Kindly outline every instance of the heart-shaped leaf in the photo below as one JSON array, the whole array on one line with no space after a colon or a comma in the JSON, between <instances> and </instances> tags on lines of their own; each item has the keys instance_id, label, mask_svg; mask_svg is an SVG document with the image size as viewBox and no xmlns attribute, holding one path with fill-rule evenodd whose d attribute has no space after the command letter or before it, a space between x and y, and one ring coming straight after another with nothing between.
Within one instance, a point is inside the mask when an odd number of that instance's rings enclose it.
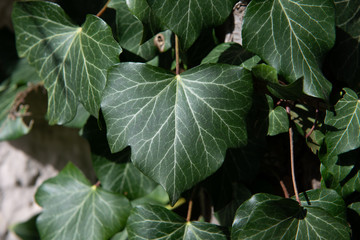
<instances>
[{"instance_id":1,"label":"heart-shaped leaf","mask_svg":"<svg viewBox=\"0 0 360 240\"><path fill-rule=\"evenodd\" d=\"M270 0L266 1L258 0L252 0L248 6L244 17L244 21L242 33L244 47L258 55L264 60L278 70L279 74L285 76L290 83L303 76L304 80L303 91L309 95L322 98L327 99L331 89L331 83L327 81L321 72L318 62L321 56L332 47L335 41L335 18L333 1L329 0L318 0L307 2L297 0L293 1L283 0Z\"/></svg>"},{"instance_id":2,"label":"heart-shaped leaf","mask_svg":"<svg viewBox=\"0 0 360 240\"><path fill-rule=\"evenodd\" d=\"M178 35L181 44L185 50L191 46L199 36L202 29L212 26L218 25L224 22L231 12L233 7L237 0L210 0L212 1L204 0L147 0L148 3L155 15L161 20L163 25L167 26L173 32Z\"/></svg>"},{"instance_id":3,"label":"heart-shaped leaf","mask_svg":"<svg viewBox=\"0 0 360 240\"><path fill-rule=\"evenodd\" d=\"M156 67L144 64L130 63L121 63L110 70L102 104L102 108L108 131L107 135L109 144L113 152L118 152L130 144L132 151L132 162L143 172L164 187L169 194L173 204L182 192L213 173L221 166L227 148L246 144L247 136L244 118L251 105L252 84L250 72L239 67L228 65L208 64L197 67L176 76L171 73Z\"/></svg>"},{"instance_id":4,"label":"heart-shaped leaf","mask_svg":"<svg viewBox=\"0 0 360 240\"><path fill-rule=\"evenodd\" d=\"M57 5L49 2L41 1L31 1L29 2L18 2L15 4L12 17L16 35L17 50L20 57L26 57L31 65L35 66L48 92L48 112L49 122L52 124L56 123L61 124L68 122L74 118L76 112L78 98L88 112L97 117L99 112L101 95L106 83L106 70L115 63L119 61L118 57L122 49L113 38L111 28L102 20L92 15L88 15L85 22L82 27L74 25L62 9Z\"/></svg>"},{"instance_id":5,"label":"heart-shaped leaf","mask_svg":"<svg viewBox=\"0 0 360 240\"><path fill-rule=\"evenodd\" d=\"M228 235L226 229L219 226L204 222L187 222L182 218L173 212L159 206L147 205L138 206L133 209L127 224L127 229L130 240L143 239L159 239L170 240L185 239L190 240L195 239L222 240L228 239Z\"/></svg>"},{"instance_id":6,"label":"heart-shaped leaf","mask_svg":"<svg viewBox=\"0 0 360 240\"><path fill-rule=\"evenodd\" d=\"M267 194L257 194L240 206L237 211L232 230L232 239L312 239L350 239L350 230L347 224L343 219L333 215L338 213L344 210L345 205L341 197L331 190L327 190L323 194L318 192L313 194L308 194L310 201L310 205L302 201L303 207L300 207L296 201L291 199L284 199L280 197ZM313 203L311 197L315 197ZM335 201L334 205L331 201ZM303 201L306 198L302 197Z\"/></svg>"},{"instance_id":7,"label":"heart-shaped leaf","mask_svg":"<svg viewBox=\"0 0 360 240\"><path fill-rule=\"evenodd\" d=\"M107 239L124 228L131 209L129 201L122 195L112 193L95 186L91 186L83 174L70 162L57 176L44 182L39 188L35 196L38 204L43 207L43 211L37 219L37 226L40 233L41 239L95 239L93 240Z\"/></svg>"},{"instance_id":8,"label":"heart-shaped leaf","mask_svg":"<svg viewBox=\"0 0 360 240\"><path fill-rule=\"evenodd\" d=\"M277 106L275 109L272 97L266 95L267 101L268 99L269 110L269 114L268 118L269 120L268 135L273 136L274 136L281 133L287 132L289 129L289 119L288 115L286 111L282 106Z\"/></svg>"}]
</instances>

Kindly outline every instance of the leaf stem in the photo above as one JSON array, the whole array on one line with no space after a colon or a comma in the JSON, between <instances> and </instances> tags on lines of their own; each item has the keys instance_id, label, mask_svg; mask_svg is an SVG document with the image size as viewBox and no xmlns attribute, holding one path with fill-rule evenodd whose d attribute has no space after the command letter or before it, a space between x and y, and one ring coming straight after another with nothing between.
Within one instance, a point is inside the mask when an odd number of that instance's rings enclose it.
<instances>
[{"instance_id":1,"label":"leaf stem","mask_svg":"<svg viewBox=\"0 0 360 240\"><path fill-rule=\"evenodd\" d=\"M191 198L189 201L187 214L186 221L189 222L190 222L191 218L193 204L193 200Z\"/></svg>"},{"instance_id":2,"label":"leaf stem","mask_svg":"<svg viewBox=\"0 0 360 240\"><path fill-rule=\"evenodd\" d=\"M292 180L293 184L294 191L296 199L300 206L301 206L301 202L299 196L296 182L295 175L294 158L293 141L293 130L290 124L289 129L289 133L290 151L291 169ZM286 110L290 118L290 107L288 106L286 106Z\"/></svg>"},{"instance_id":3,"label":"leaf stem","mask_svg":"<svg viewBox=\"0 0 360 240\"><path fill-rule=\"evenodd\" d=\"M99 17L104 13L107 8L107 7L111 0L108 0L101 10L95 15L98 17Z\"/></svg>"},{"instance_id":4,"label":"leaf stem","mask_svg":"<svg viewBox=\"0 0 360 240\"><path fill-rule=\"evenodd\" d=\"M177 35L175 33L175 49L176 65L176 75L179 75L180 73L179 58L179 40Z\"/></svg>"}]
</instances>

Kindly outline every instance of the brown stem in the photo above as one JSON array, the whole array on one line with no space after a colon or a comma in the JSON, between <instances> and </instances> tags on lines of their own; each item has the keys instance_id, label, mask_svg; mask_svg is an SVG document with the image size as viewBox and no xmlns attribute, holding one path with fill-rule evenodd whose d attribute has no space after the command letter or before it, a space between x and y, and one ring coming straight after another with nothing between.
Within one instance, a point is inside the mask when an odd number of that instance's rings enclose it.
<instances>
[{"instance_id":1,"label":"brown stem","mask_svg":"<svg viewBox=\"0 0 360 240\"><path fill-rule=\"evenodd\" d=\"M300 201L297 187L296 182L295 175L294 158L293 141L293 130L291 126L289 128L289 133L290 151L291 169L292 179L294 191L296 199L300 206L301 206L301 201ZM290 107L288 106L287 105L286 110L287 112L290 117Z\"/></svg>"},{"instance_id":2,"label":"brown stem","mask_svg":"<svg viewBox=\"0 0 360 240\"><path fill-rule=\"evenodd\" d=\"M283 181L281 179L279 182L281 187L284 194L285 199L286 198L289 198L289 194L285 185Z\"/></svg>"},{"instance_id":3,"label":"brown stem","mask_svg":"<svg viewBox=\"0 0 360 240\"><path fill-rule=\"evenodd\" d=\"M101 10L95 15L98 17L99 17L104 13L107 8L107 7L111 0L108 0Z\"/></svg>"},{"instance_id":4,"label":"brown stem","mask_svg":"<svg viewBox=\"0 0 360 240\"><path fill-rule=\"evenodd\" d=\"M179 40L177 35L175 33L175 49L176 65L176 75L179 75L180 73L179 58Z\"/></svg>"},{"instance_id":5,"label":"brown stem","mask_svg":"<svg viewBox=\"0 0 360 240\"><path fill-rule=\"evenodd\" d=\"M318 114L319 110L317 107L315 114L315 118L314 123L312 127L308 133L306 134L305 139L307 139L312 133L315 129L317 122L318 118Z\"/></svg>"},{"instance_id":6,"label":"brown stem","mask_svg":"<svg viewBox=\"0 0 360 240\"><path fill-rule=\"evenodd\" d=\"M100 181L97 181L95 184L96 187L99 187L101 183Z\"/></svg>"},{"instance_id":7,"label":"brown stem","mask_svg":"<svg viewBox=\"0 0 360 240\"><path fill-rule=\"evenodd\" d=\"M193 200L191 199L190 198L188 206L188 210L186 220L188 222L190 222L191 218L193 204Z\"/></svg>"}]
</instances>

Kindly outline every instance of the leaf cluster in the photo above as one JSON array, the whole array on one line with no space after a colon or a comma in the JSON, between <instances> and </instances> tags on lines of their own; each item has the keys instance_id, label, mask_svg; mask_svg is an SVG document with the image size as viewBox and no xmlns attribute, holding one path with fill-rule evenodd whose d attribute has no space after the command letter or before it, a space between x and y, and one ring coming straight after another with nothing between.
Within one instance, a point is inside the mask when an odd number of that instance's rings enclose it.
<instances>
[{"instance_id":1,"label":"leaf cluster","mask_svg":"<svg viewBox=\"0 0 360 240\"><path fill-rule=\"evenodd\" d=\"M39 215L11 229L24 239L284 239L355 239L360 236L356 226L360 218L360 157L359 42L360 2L333 0L294 1L286 0L250 1L218 0L110 0L105 14L89 11L81 24L64 0L58 4L45 1L22 1L15 3L12 17L19 60L15 63L10 75L0 86L0 140L17 138L30 132L33 120L23 100L34 88L45 87L48 99L46 119L50 123L80 128L82 136L90 142L93 164L98 182L90 183L77 167L70 163L55 177L44 182L37 191L35 198L43 210ZM246 8L240 24L242 43L224 42L224 31L233 31L233 12ZM295 174L301 195L297 201L289 179ZM295 157L295 169L290 170L290 155Z\"/></svg>"}]
</instances>

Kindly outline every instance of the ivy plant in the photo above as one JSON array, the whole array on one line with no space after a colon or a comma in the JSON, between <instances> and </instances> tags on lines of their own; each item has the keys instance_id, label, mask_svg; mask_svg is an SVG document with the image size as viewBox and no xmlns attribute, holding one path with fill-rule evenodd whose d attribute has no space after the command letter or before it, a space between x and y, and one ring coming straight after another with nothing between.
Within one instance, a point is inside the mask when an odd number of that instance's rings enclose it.
<instances>
[{"instance_id":1,"label":"ivy plant","mask_svg":"<svg viewBox=\"0 0 360 240\"><path fill-rule=\"evenodd\" d=\"M80 133L90 144L94 170L99 181L91 183L75 165L70 163L55 177L44 182L37 191L34 199L43 208L42 212L25 222L13 226L12 230L24 239L297 239L359 239L358 224L360 217L360 108L359 44L360 2L355 0L267 0L238 1L234 0L97 0L96 8L84 13L81 5L70 10L70 1L20 1L15 3L12 14L18 59L0 88L0 140L13 139L28 133L34 121L23 99L37 87L47 91L47 123L80 128ZM232 34L235 28L241 28L241 42L224 42L225 34Z\"/></svg>"}]
</instances>

